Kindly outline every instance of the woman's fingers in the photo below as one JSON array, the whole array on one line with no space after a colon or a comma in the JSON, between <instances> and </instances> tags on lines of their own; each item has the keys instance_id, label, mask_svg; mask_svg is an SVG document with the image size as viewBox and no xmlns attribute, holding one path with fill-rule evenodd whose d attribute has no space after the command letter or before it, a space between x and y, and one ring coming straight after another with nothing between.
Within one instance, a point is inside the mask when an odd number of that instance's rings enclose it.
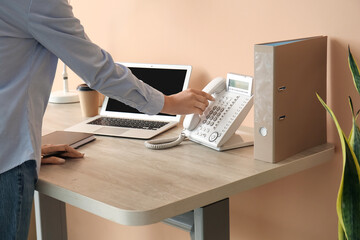
<instances>
[{"instance_id":1,"label":"woman's fingers","mask_svg":"<svg viewBox=\"0 0 360 240\"><path fill-rule=\"evenodd\" d=\"M212 101L215 99L211 95L205 92L199 90L193 89L188 89L179 93L169 96L165 96L165 101L164 106L162 112L172 114L190 114L194 113L198 114L202 114L208 105L208 101Z\"/></svg>"},{"instance_id":2,"label":"woman's fingers","mask_svg":"<svg viewBox=\"0 0 360 240\"><path fill-rule=\"evenodd\" d=\"M61 164L65 162L65 159L62 158L82 158L85 154L81 153L68 145L64 144L59 144L61 145L42 145L41 150L42 155L43 157L41 162L44 164Z\"/></svg>"},{"instance_id":3,"label":"woman's fingers","mask_svg":"<svg viewBox=\"0 0 360 240\"><path fill-rule=\"evenodd\" d=\"M41 163L44 164L61 164L65 163L65 159L53 156L49 157L45 157L41 159Z\"/></svg>"}]
</instances>

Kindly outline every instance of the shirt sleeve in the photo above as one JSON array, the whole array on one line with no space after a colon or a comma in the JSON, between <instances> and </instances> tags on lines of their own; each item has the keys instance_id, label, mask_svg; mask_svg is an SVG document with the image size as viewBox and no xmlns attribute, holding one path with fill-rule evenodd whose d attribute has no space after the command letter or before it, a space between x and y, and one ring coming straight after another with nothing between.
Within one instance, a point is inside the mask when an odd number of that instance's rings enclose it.
<instances>
[{"instance_id":1,"label":"shirt sleeve","mask_svg":"<svg viewBox=\"0 0 360 240\"><path fill-rule=\"evenodd\" d=\"M88 84L92 88L110 97L121 101L142 112L149 114L155 114L160 112L164 103L164 95L160 92L135 77L128 68L114 62L110 54L90 41L78 19L74 17L71 6L64 0L32 0L28 14L28 29L31 35L42 45L58 57Z\"/></svg>"}]
</instances>

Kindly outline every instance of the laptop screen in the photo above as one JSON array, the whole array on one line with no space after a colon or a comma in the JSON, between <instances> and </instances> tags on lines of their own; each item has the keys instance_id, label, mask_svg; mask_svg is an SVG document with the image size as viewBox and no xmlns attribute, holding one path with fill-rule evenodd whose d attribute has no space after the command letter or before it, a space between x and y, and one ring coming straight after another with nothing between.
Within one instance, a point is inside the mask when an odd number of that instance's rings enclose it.
<instances>
[{"instance_id":1,"label":"laptop screen","mask_svg":"<svg viewBox=\"0 0 360 240\"><path fill-rule=\"evenodd\" d=\"M184 89L184 85L186 81L187 69L172 69L160 68L132 67L128 67L136 77L151 86L158 90L166 95L171 95L180 92ZM114 112L135 113L140 113L139 111L119 101L109 98L106 108L106 111ZM159 113L158 115L176 116L172 115Z\"/></svg>"}]
</instances>

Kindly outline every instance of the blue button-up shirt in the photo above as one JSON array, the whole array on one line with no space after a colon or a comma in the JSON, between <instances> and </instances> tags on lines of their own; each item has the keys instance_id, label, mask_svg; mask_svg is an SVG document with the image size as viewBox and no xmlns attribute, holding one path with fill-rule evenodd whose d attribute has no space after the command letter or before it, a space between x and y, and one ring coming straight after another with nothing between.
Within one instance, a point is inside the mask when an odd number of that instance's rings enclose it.
<instances>
[{"instance_id":1,"label":"blue button-up shirt","mask_svg":"<svg viewBox=\"0 0 360 240\"><path fill-rule=\"evenodd\" d=\"M88 39L80 22L74 17L71 6L64 0L0 0L0 173L4 172L31 159L37 160L39 170L41 150L41 136L42 120L47 104L59 58L65 63L91 87L110 97L121 101L143 112L150 114L156 114L162 109L164 102L163 94L145 84L139 80L125 67L115 64L111 56Z\"/></svg>"}]
</instances>

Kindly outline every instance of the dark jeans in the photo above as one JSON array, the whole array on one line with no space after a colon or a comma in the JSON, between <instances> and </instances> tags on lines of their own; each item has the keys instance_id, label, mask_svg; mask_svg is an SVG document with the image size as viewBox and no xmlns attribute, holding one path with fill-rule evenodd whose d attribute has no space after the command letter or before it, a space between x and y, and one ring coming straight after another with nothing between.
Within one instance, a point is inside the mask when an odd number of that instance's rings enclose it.
<instances>
[{"instance_id":1,"label":"dark jeans","mask_svg":"<svg viewBox=\"0 0 360 240\"><path fill-rule=\"evenodd\" d=\"M0 174L0 240L26 240L28 235L32 205L35 186L37 179L36 164L36 160L30 160L4 173Z\"/></svg>"}]
</instances>

